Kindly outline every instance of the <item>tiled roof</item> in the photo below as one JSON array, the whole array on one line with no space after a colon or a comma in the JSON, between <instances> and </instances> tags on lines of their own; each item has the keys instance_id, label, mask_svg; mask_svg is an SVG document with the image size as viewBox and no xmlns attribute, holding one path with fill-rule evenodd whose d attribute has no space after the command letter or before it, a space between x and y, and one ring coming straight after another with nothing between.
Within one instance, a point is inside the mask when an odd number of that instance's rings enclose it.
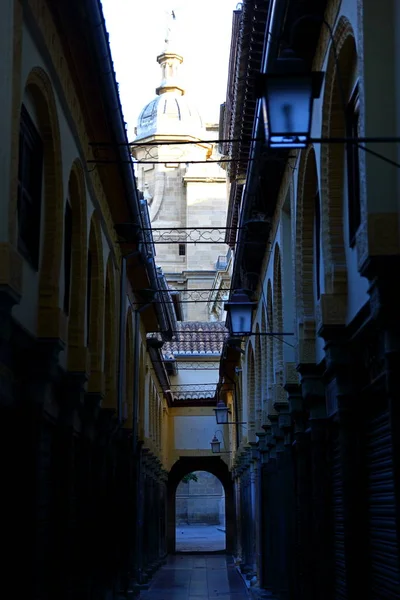
<instances>
[{"instance_id":1,"label":"tiled roof","mask_svg":"<svg viewBox=\"0 0 400 600\"><path fill-rule=\"evenodd\" d=\"M221 355L223 343L229 334L223 322L186 321L177 323L177 330L171 342L166 342L162 349L163 355L166 357L181 355L201 354L208 354Z\"/></svg>"}]
</instances>

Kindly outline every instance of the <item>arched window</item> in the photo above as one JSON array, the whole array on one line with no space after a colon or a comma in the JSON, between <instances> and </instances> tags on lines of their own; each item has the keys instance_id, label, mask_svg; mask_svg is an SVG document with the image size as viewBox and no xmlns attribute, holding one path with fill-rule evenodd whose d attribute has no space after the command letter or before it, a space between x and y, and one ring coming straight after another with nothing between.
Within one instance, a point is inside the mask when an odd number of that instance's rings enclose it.
<instances>
[{"instance_id":1,"label":"arched window","mask_svg":"<svg viewBox=\"0 0 400 600\"><path fill-rule=\"evenodd\" d=\"M356 234L361 221L360 186L359 159L359 149L357 144L351 143L347 145L347 172L348 196L349 241L350 247L354 247L356 240ZM357 82L350 96L350 99L346 108L346 136L349 138L357 138L359 134L360 100L359 99L359 87Z\"/></svg>"},{"instance_id":2,"label":"arched window","mask_svg":"<svg viewBox=\"0 0 400 600\"><path fill-rule=\"evenodd\" d=\"M87 285L86 308L86 329L87 333L86 340L86 344L89 348L90 332L91 307L92 289L92 253L89 248L87 258Z\"/></svg>"},{"instance_id":3,"label":"arched window","mask_svg":"<svg viewBox=\"0 0 400 600\"><path fill-rule=\"evenodd\" d=\"M319 190L317 190L315 196L314 219L314 228L315 250L314 254L315 258L315 271L316 291L316 295L318 301L320 298L320 267L321 245L321 220L320 201L320 197Z\"/></svg>"},{"instance_id":4,"label":"arched window","mask_svg":"<svg viewBox=\"0 0 400 600\"><path fill-rule=\"evenodd\" d=\"M40 239L41 205L43 166L43 144L39 133L25 106L22 104L20 120L19 151L18 182L18 203L17 207L18 217L18 250L36 271L39 265Z\"/></svg>"},{"instance_id":5,"label":"arched window","mask_svg":"<svg viewBox=\"0 0 400 600\"><path fill-rule=\"evenodd\" d=\"M70 307L71 270L72 244L72 211L70 201L67 199L64 218L64 292L63 309L65 314L68 315Z\"/></svg>"}]
</instances>

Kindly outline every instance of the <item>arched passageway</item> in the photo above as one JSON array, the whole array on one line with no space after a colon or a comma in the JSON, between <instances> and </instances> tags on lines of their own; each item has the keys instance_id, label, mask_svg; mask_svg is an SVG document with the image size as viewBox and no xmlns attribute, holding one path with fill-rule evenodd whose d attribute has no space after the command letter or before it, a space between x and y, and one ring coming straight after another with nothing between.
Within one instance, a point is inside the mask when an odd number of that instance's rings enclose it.
<instances>
[{"instance_id":1,"label":"arched passageway","mask_svg":"<svg viewBox=\"0 0 400 600\"><path fill-rule=\"evenodd\" d=\"M176 508L176 552L192 553L196 552L226 552L225 521L225 492L222 484L216 476L206 471L196 471L184 477L177 486L175 502Z\"/></svg>"},{"instance_id":2,"label":"arched passageway","mask_svg":"<svg viewBox=\"0 0 400 600\"><path fill-rule=\"evenodd\" d=\"M168 499L167 543L169 553L176 553L176 492L179 484L184 476L197 471L206 471L218 478L224 488L225 498L226 545L226 553L233 553L234 549L235 527L235 518L233 488L233 483L231 474L225 462L219 457L181 457L172 467L168 477L167 491Z\"/></svg>"}]
</instances>

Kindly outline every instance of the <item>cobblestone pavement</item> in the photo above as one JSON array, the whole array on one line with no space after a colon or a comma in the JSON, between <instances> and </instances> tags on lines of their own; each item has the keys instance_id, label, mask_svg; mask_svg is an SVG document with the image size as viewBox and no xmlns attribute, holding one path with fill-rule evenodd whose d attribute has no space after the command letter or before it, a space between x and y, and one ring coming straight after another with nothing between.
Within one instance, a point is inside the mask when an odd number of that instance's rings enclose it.
<instances>
[{"instance_id":1,"label":"cobblestone pavement","mask_svg":"<svg viewBox=\"0 0 400 600\"><path fill-rule=\"evenodd\" d=\"M247 589L242 579L236 570L231 559L225 555L202 555L204 556L186 554L182 555L169 556L167 563L154 578L149 590L142 592L140 598L144 600L249 600Z\"/></svg>"},{"instance_id":2,"label":"cobblestone pavement","mask_svg":"<svg viewBox=\"0 0 400 600\"><path fill-rule=\"evenodd\" d=\"M206 552L225 551L225 532L222 527L212 526L180 526L176 528L176 552Z\"/></svg>"}]
</instances>

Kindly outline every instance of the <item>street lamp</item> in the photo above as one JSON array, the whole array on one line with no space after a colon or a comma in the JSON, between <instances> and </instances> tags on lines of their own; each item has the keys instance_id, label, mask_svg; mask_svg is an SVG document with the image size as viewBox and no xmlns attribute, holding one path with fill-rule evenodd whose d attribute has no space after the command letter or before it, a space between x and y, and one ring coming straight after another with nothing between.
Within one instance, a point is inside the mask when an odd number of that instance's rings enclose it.
<instances>
[{"instance_id":1,"label":"street lamp","mask_svg":"<svg viewBox=\"0 0 400 600\"><path fill-rule=\"evenodd\" d=\"M210 442L212 453L217 454L218 454L222 451L220 449L221 443L217 438L215 434L214 435L214 436L211 442Z\"/></svg>"},{"instance_id":2,"label":"street lamp","mask_svg":"<svg viewBox=\"0 0 400 600\"><path fill-rule=\"evenodd\" d=\"M214 408L216 419L217 424L228 424L228 415L230 412L228 408L225 403L221 400L217 403L217 404L216 408Z\"/></svg>"},{"instance_id":3,"label":"street lamp","mask_svg":"<svg viewBox=\"0 0 400 600\"><path fill-rule=\"evenodd\" d=\"M214 436L210 443L211 447L211 450L213 454L231 454L231 452L229 451L221 451L221 443L216 436L217 432L221 433L221 436L224 441L225 448L226 446L223 434L221 430L216 430L214 434Z\"/></svg>"},{"instance_id":4,"label":"street lamp","mask_svg":"<svg viewBox=\"0 0 400 600\"><path fill-rule=\"evenodd\" d=\"M287 50L281 58L276 59L271 71L260 76L258 94L261 100L266 140L271 148L303 148L307 146L310 136L312 117L313 101L320 96L324 73L308 71L302 59L296 58L292 51Z\"/></svg>"},{"instance_id":5,"label":"street lamp","mask_svg":"<svg viewBox=\"0 0 400 600\"><path fill-rule=\"evenodd\" d=\"M245 289L234 290L231 301L225 303L224 308L227 312L227 322L231 335L235 337L240 337L251 334L252 326L252 315L257 303L250 301L249 294Z\"/></svg>"}]
</instances>

